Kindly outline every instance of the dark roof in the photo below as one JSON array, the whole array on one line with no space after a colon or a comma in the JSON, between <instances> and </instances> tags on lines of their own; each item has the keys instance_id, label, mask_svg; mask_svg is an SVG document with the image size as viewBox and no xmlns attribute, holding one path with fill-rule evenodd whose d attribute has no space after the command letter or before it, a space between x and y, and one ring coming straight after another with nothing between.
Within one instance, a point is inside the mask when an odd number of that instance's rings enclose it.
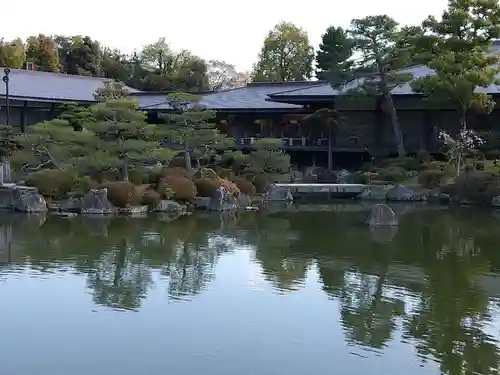
<instances>
[{"instance_id":1,"label":"dark roof","mask_svg":"<svg viewBox=\"0 0 500 375\"><path fill-rule=\"evenodd\" d=\"M210 109L219 110L243 110L247 109L251 110L264 109L300 109L302 106L292 104L272 102L267 100L268 95L289 90L293 90L302 89L318 85L318 81L299 81L295 82L288 82L250 83L244 87L209 93L203 95L200 104ZM167 110L171 108L168 102L167 93L153 95L143 93L133 94L139 101L141 108L155 110Z\"/></svg>"},{"instance_id":2,"label":"dark roof","mask_svg":"<svg viewBox=\"0 0 500 375\"><path fill-rule=\"evenodd\" d=\"M104 87L106 82L111 82L112 80L104 78L73 75L16 69L11 69L9 85L9 94L12 99L49 101L64 101L91 102L95 101L94 94L97 89ZM5 96L5 85L0 81L0 97ZM128 87L126 87L129 92L137 92L138 90ZM3 77L3 68L0 68L0 73Z\"/></svg>"}]
</instances>

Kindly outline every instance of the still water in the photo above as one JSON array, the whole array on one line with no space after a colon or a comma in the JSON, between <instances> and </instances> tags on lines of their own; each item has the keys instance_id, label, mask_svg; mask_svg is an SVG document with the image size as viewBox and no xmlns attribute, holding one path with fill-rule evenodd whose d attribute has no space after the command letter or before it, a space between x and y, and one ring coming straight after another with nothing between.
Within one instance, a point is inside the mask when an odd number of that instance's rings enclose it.
<instances>
[{"instance_id":1,"label":"still water","mask_svg":"<svg viewBox=\"0 0 500 375\"><path fill-rule=\"evenodd\" d=\"M9 215L0 216L0 375L129 375L173 375L362 374L497 374L500 361L500 218L490 212L410 209L400 209L401 227L393 231L371 231L362 224L364 212L337 206L312 208L270 213L248 213L237 216L195 215L171 222L160 219L65 218Z\"/></svg>"}]
</instances>

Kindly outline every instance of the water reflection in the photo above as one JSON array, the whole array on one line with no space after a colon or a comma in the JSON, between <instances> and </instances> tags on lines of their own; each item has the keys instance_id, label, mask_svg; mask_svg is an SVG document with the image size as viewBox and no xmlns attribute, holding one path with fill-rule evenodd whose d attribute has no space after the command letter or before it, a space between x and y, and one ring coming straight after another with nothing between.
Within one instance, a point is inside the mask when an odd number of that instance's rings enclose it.
<instances>
[{"instance_id":1,"label":"water reflection","mask_svg":"<svg viewBox=\"0 0 500 375\"><path fill-rule=\"evenodd\" d=\"M393 345L412 345L422 362L436 361L442 374L492 374L498 372L500 357L497 344L500 304L500 264L498 219L489 213L470 211L406 211L398 229L371 230L362 225L364 212L357 209L340 212L324 209L318 212L294 210L232 215L194 215L170 222L156 218L133 219L119 218L66 218L13 215L0 215L0 280L20 272L57 273L70 271L84 277L94 304L118 310L139 311L151 290L160 287L171 301L191 300L215 283L217 275L217 264L222 256L227 260L226 267L236 266L237 253L242 247L251 249L249 268L258 264L262 277L273 289L261 292L282 294L305 290L312 272L316 274L323 292L337 305L345 341L350 345L382 355ZM306 309L310 294L300 294ZM256 308L249 303L249 314ZM316 330L321 322L310 326Z\"/></svg>"}]
</instances>

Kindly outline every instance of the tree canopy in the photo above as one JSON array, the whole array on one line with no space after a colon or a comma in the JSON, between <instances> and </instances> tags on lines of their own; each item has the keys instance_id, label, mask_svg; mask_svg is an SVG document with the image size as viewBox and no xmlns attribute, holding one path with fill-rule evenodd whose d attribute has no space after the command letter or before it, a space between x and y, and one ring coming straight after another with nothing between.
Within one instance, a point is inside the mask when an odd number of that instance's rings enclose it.
<instances>
[{"instance_id":1,"label":"tree canopy","mask_svg":"<svg viewBox=\"0 0 500 375\"><path fill-rule=\"evenodd\" d=\"M332 83L332 85L337 86L345 82L351 78L353 74L353 66L354 62L351 58L353 53L353 40L349 37L347 33L343 28L331 26L322 37L322 41L316 56L316 77L321 80L326 80Z\"/></svg>"},{"instance_id":2,"label":"tree canopy","mask_svg":"<svg viewBox=\"0 0 500 375\"><path fill-rule=\"evenodd\" d=\"M314 58L314 51L307 34L304 30L291 23L283 22L277 25L270 31L266 37L257 62L254 66L252 77L253 81L298 81L311 78L313 70L312 65Z\"/></svg>"}]
</instances>

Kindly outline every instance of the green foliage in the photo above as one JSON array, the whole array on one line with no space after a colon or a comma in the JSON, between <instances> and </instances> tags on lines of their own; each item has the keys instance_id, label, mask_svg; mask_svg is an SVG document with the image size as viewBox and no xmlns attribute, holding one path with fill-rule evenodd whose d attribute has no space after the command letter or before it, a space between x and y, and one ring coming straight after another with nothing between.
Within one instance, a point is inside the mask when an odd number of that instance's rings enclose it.
<instances>
[{"instance_id":1,"label":"green foliage","mask_svg":"<svg viewBox=\"0 0 500 375\"><path fill-rule=\"evenodd\" d=\"M40 34L37 36L29 36L26 43L26 60L34 64L40 70L50 72L59 72L61 67L59 59L57 44L51 36L47 36Z\"/></svg>"},{"instance_id":2,"label":"green foliage","mask_svg":"<svg viewBox=\"0 0 500 375\"><path fill-rule=\"evenodd\" d=\"M191 169L191 158L197 159L199 163L210 160L217 154L219 150L224 150L234 142L218 131L212 122L215 118L215 112L206 109L199 104L199 97L195 95L186 93L173 93L168 95L170 103L173 108L172 112L161 116L162 120L166 123L163 127L166 140L174 144L179 144L186 156L186 168Z\"/></svg>"},{"instance_id":3,"label":"green foliage","mask_svg":"<svg viewBox=\"0 0 500 375\"><path fill-rule=\"evenodd\" d=\"M407 172L404 168L397 166L391 166L377 170L377 180L389 182L398 183L405 181L408 177Z\"/></svg>"},{"instance_id":4,"label":"green foliage","mask_svg":"<svg viewBox=\"0 0 500 375\"><path fill-rule=\"evenodd\" d=\"M445 177L446 176L444 171L440 170L425 170L421 172L420 173L418 177L418 182L422 187L427 188L435 188L441 185L441 183Z\"/></svg>"},{"instance_id":5,"label":"green foliage","mask_svg":"<svg viewBox=\"0 0 500 375\"><path fill-rule=\"evenodd\" d=\"M448 101L454 104L460 112L460 128L466 129L466 114L470 109L490 114L495 104L489 95L475 91L479 87L486 87L497 82L496 76L500 71L498 56L490 53L491 42L500 37L500 7L497 1L469 0L457 0L449 2L448 7L443 13L441 20L430 16L423 24L425 34L418 39L425 41L426 48L418 50L421 60L437 73L436 75L421 77L415 80L412 84L414 90L433 100Z\"/></svg>"},{"instance_id":6,"label":"green foliage","mask_svg":"<svg viewBox=\"0 0 500 375\"><path fill-rule=\"evenodd\" d=\"M68 193L74 189L75 175L66 171L45 169L34 172L30 174L26 177L26 185L36 187L41 195L53 199L59 199L64 197Z\"/></svg>"},{"instance_id":7,"label":"green foliage","mask_svg":"<svg viewBox=\"0 0 500 375\"><path fill-rule=\"evenodd\" d=\"M460 201L464 201L464 200L475 203L479 203L490 204L494 197L500 196L500 175L479 171L462 174L457 180L453 186L452 189L454 199Z\"/></svg>"},{"instance_id":8,"label":"green foliage","mask_svg":"<svg viewBox=\"0 0 500 375\"><path fill-rule=\"evenodd\" d=\"M17 69L23 68L26 58L25 47L23 42L19 37L11 41L4 41L4 39L0 39L0 67L7 67Z\"/></svg>"},{"instance_id":9,"label":"green foliage","mask_svg":"<svg viewBox=\"0 0 500 375\"><path fill-rule=\"evenodd\" d=\"M269 188L272 182L269 176L261 171L255 170L248 170L241 176L252 183L256 189L256 193L261 194L265 193Z\"/></svg>"},{"instance_id":10,"label":"green foliage","mask_svg":"<svg viewBox=\"0 0 500 375\"><path fill-rule=\"evenodd\" d=\"M353 60L351 59L353 52L353 42L343 28L330 26L322 37L322 41L316 56L316 77L321 80L326 80L332 84L332 86L337 87L352 78L353 74Z\"/></svg>"},{"instance_id":11,"label":"green foliage","mask_svg":"<svg viewBox=\"0 0 500 375\"><path fill-rule=\"evenodd\" d=\"M101 69L100 65L101 51L99 43L86 36L84 37L79 35L68 37L58 35L53 38L58 45L59 57L62 72L69 74L73 74L89 76L96 76L101 75Z\"/></svg>"},{"instance_id":12,"label":"green foliage","mask_svg":"<svg viewBox=\"0 0 500 375\"><path fill-rule=\"evenodd\" d=\"M363 77L359 86L350 91L354 94L377 96L383 97L384 109L390 116L399 156L405 156L406 152L402 133L392 98L391 91L396 87L412 80L412 74L396 69L404 67L408 62L408 55L398 42L406 35L406 30L401 29L396 21L386 15L378 15L376 16L369 16L362 19L355 19L351 21L351 27L348 32L354 43L354 51L362 57L358 63L361 68L373 67L374 73Z\"/></svg>"},{"instance_id":13,"label":"green foliage","mask_svg":"<svg viewBox=\"0 0 500 375\"><path fill-rule=\"evenodd\" d=\"M312 64L314 57L314 52L306 32L292 23L282 22L275 26L268 34L265 39L258 61L254 66L252 76L253 81L298 81L311 78L312 74Z\"/></svg>"}]
</instances>

